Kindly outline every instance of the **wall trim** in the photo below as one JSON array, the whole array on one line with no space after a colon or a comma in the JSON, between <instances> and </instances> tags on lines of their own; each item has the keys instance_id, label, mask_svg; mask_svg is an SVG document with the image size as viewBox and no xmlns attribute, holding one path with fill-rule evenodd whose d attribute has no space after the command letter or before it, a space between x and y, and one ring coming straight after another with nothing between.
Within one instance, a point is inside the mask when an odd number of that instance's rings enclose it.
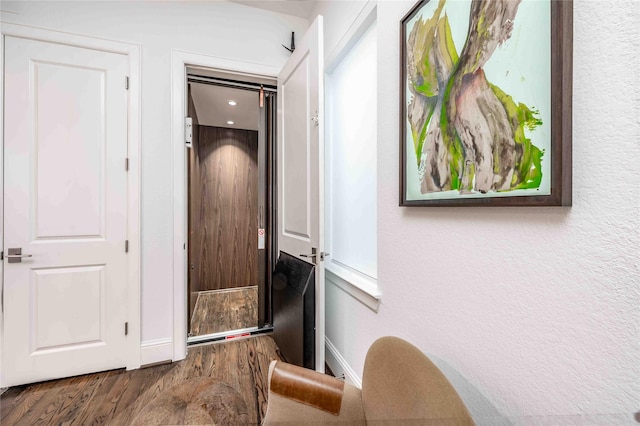
<instances>
[{"instance_id":1,"label":"wall trim","mask_svg":"<svg viewBox=\"0 0 640 426\"><path fill-rule=\"evenodd\" d=\"M331 73L339 64L343 58L358 41L362 35L366 32L370 25L377 20L377 3L374 1L367 1L362 7L355 19L351 23L346 31L325 62L325 73Z\"/></svg>"},{"instance_id":2,"label":"wall trim","mask_svg":"<svg viewBox=\"0 0 640 426\"><path fill-rule=\"evenodd\" d=\"M141 347L141 364L142 366L155 363L172 360L173 352L173 343L171 338L164 338L162 339L158 339L142 342Z\"/></svg>"},{"instance_id":3,"label":"wall trim","mask_svg":"<svg viewBox=\"0 0 640 426\"><path fill-rule=\"evenodd\" d=\"M333 255L325 265L326 275L326 280L342 290L375 312L377 312L381 302L382 294L378 286L377 279L366 274L339 261ZM328 57L325 63L325 78L327 82L327 87L331 86L332 74L351 49L362 37L377 20L377 5L375 1L367 1L362 6ZM329 221L333 222L333 216L329 214ZM327 190L331 191L330 185L327 185ZM329 240L332 232L328 232ZM330 207L327 200L326 207ZM330 119L327 124L331 126ZM332 133L327 129L327 134ZM327 227L332 228L331 224ZM329 250L332 251L329 245Z\"/></svg>"},{"instance_id":4,"label":"wall trim","mask_svg":"<svg viewBox=\"0 0 640 426\"><path fill-rule=\"evenodd\" d=\"M344 372L345 380L346 382L361 389L362 387L362 380L356 373L329 338L325 336L326 354L326 362L334 373L339 376Z\"/></svg>"},{"instance_id":5,"label":"wall trim","mask_svg":"<svg viewBox=\"0 0 640 426\"><path fill-rule=\"evenodd\" d=\"M186 66L213 68L231 72L258 75L276 79L279 70L273 66L221 57L200 54L174 49L171 53L171 125L172 179L173 221L174 225L173 240L173 351L171 359L175 361L186 358L187 326L186 322L187 314L187 209L186 195L187 187L186 163L187 159L184 138L184 120L187 115Z\"/></svg>"},{"instance_id":6,"label":"wall trim","mask_svg":"<svg viewBox=\"0 0 640 426\"><path fill-rule=\"evenodd\" d=\"M329 282L342 290L375 312L377 312L381 301L382 295L377 287L374 283L368 283L360 282L356 279L354 274L350 277L345 276L343 273L339 273L333 266L325 268L326 274L326 281Z\"/></svg>"},{"instance_id":7,"label":"wall trim","mask_svg":"<svg viewBox=\"0 0 640 426\"><path fill-rule=\"evenodd\" d=\"M129 62L129 78L130 82L128 108L128 156L129 160L128 187L128 210L127 215L129 247L129 257L127 279L127 322L129 323L126 360L126 368L130 370L140 368L141 314L141 229L140 225L141 199L141 141L140 125L141 121L140 95L141 79L141 45L133 43L112 40L11 23L2 20L1 34L3 46L5 35L60 44L126 55ZM3 137L3 128L0 126L0 137ZM4 163L0 163L1 170ZM1 97L4 101L4 92Z\"/></svg>"}]
</instances>

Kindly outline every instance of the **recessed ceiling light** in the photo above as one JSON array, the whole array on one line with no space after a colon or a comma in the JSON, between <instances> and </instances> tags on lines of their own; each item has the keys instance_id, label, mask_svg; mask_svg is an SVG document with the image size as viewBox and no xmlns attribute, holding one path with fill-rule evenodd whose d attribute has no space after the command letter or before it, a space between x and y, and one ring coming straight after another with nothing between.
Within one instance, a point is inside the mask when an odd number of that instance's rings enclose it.
<instances>
[{"instance_id":1,"label":"recessed ceiling light","mask_svg":"<svg viewBox=\"0 0 640 426\"><path fill-rule=\"evenodd\" d=\"M229 120L228 122L227 120L227 124L232 125L234 124L234 121Z\"/></svg>"},{"instance_id":2,"label":"recessed ceiling light","mask_svg":"<svg viewBox=\"0 0 640 426\"><path fill-rule=\"evenodd\" d=\"M233 100L229 100L228 103L228 104L232 106L236 106L237 104L237 102Z\"/></svg>"}]
</instances>

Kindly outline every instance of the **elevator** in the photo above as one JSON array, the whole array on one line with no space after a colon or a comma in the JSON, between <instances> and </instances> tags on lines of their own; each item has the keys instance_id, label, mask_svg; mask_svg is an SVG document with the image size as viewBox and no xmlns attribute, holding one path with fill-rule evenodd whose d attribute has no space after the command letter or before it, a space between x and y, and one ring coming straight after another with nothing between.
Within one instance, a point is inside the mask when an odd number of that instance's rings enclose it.
<instances>
[{"instance_id":1,"label":"elevator","mask_svg":"<svg viewBox=\"0 0 640 426\"><path fill-rule=\"evenodd\" d=\"M273 216L274 196L274 147L276 135L275 118L277 97L275 80L258 76L232 74L218 70L187 67L188 133L191 137L187 144L187 187L188 223L187 264L188 344L192 344L257 333L271 330L272 318L271 286L275 245L272 237L275 225Z\"/></svg>"}]
</instances>

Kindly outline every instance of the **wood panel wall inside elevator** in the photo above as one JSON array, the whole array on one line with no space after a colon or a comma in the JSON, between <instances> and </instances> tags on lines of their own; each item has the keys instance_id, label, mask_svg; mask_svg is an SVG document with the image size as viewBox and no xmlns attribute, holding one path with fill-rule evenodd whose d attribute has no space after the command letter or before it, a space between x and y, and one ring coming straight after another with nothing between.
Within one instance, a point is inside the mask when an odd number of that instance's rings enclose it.
<instances>
[{"instance_id":1,"label":"wood panel wall inside elevator","mask_svg":"<svg viewBox=\"0 0 640 426\"><path fill-rule=\"evenodd\" d=\"M256 231L258 227L258 131L198 125L194 130L197 134L189 158L189 269L190 293L258 285L258 251Z\"/></svg>"}]
</instances>

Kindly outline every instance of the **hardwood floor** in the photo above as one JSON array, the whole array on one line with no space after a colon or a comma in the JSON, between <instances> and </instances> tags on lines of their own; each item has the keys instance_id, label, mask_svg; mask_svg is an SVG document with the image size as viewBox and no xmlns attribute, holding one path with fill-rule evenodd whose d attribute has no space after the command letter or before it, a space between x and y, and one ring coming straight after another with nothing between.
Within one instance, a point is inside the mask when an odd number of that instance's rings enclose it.
<instances>
[{"instance_id":1,"label":"hardwood floor","mask_svg":"<svg viewBox=\"0 0 640 426\"><path fill-rule=\"evenodd\" d=\"M258 326L258 297L257 286L237 289L202 292L198 294L190 324L191 335L197 336L227 331L254 327Z\"/></svg>"},{"instance_id":2,"label":"hardwood floor","mask_svg":"<svg viewBox=\"0 0 640 426\"><path fill-rule=\"evenodd\" d=\"M130 371L117 370L11 388L0 396L0 425L74 425L99 424L128 425L141 420L135 417L162 392L193 379L211 377L231 386L244 400L250 424L260 424L266 409L268 391L267 378L269 363L274 359L281 359L276 345L271 337L264 335L241 340L233 340L218 344L190 347L187 358L179 362Z\"/></svg>"}]
</instances>

